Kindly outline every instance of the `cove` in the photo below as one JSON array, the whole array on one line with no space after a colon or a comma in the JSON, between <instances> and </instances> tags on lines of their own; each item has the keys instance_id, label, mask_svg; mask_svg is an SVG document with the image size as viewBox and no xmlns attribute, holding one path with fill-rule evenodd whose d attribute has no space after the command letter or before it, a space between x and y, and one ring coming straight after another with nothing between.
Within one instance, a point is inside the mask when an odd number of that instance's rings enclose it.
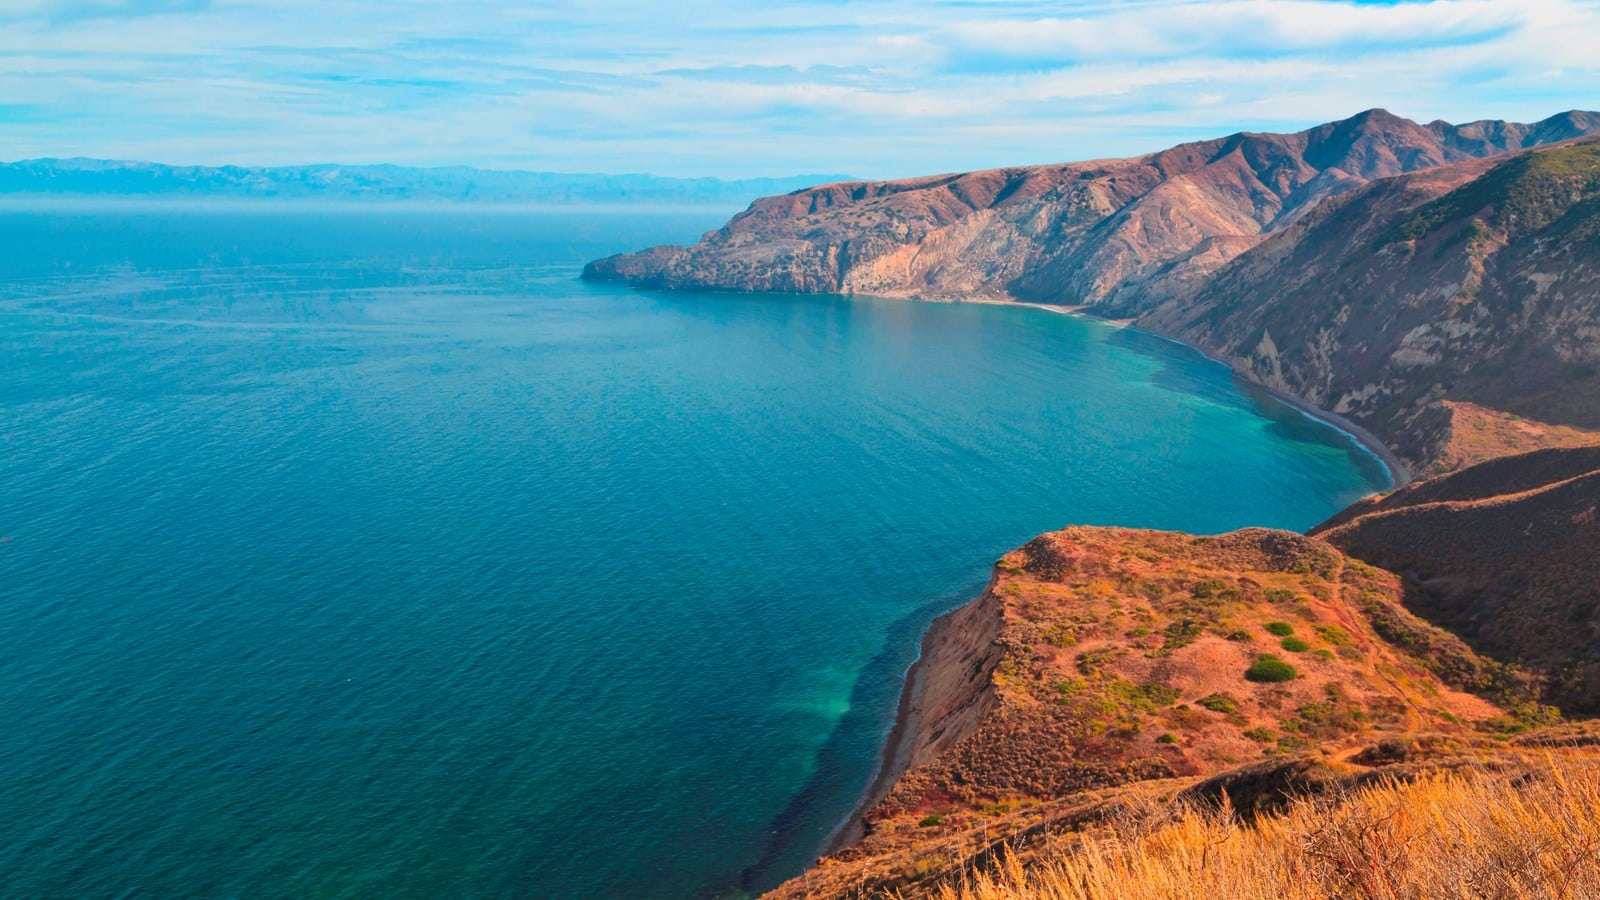
<instances>
[{"instance_id":1,"label":"cove","mask_svg":"<svg viewBox=\"0 0 1600 900\"><path fill-rule=\"evenodd\" d=\"M975 595L995 557L1040 532L1077 522L1216 532L1249 525L1303 529L1387 482L1384 470L1341 434L1236 383L1227 370L1164 340L1042 310L827 297L646 293L576 280L584 260L662 241L691 239L727 212L122 209L0 213L0 435L0 712L11 726L0 735L0 873L18 894L716 896L763 888L803 868L870 779L905 669L929 620Z\"/></svg>"}]
</instances>

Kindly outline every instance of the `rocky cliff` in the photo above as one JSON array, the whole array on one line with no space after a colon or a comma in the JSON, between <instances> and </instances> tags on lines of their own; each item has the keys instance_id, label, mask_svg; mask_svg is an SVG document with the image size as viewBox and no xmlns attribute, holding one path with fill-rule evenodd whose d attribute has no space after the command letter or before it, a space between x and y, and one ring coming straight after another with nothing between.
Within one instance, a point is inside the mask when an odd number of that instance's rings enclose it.
<instances>
[{"instance_id":1,"label":"rocky cliff","mask_svg":"<svg viewBox=\"0 0 1600 900\"><path fill-rule=\"evenodd\" d=\"M862 293L925 298L1004 297L1058 304L1138 304L1201 278L1270 233L1295 221L1323 200L1385 177L1600 132L1600 113L1569 112L1532 125L1498 122L1417 124L1379 109L1295 134L1242 133L1129 159L1012 168L896 181L829 184L761 200L692 247L662 247L594 262L585 276L669 288Z\"/></svg>"},{"instance_id":2,"label":"rocky cliff","mask_svg":"<svg viewBox=\"0 0 1600 900\"><path fill-rule=\"evenodd\" d=\"M1497 122L1422 125L1376 110L1296 134L1238 134L1131 159L1017 168L898 181L826 185L760 201L692 247L660 247L590 263L584 276L657 288L861 293L925 299L1002 298L1076 306L1195 344L1255 381L1346 416L1384 440L1411 467L1424 474L1501 453L1543 446L1511 423L1527 421L1542 434L1600 428L1600 306L1600 147L1569 142L1600 133L1600 113L1569 112L1532 125ZM1457 415L1463 403L1478 414Z\"/></svg>"}]
</instances>

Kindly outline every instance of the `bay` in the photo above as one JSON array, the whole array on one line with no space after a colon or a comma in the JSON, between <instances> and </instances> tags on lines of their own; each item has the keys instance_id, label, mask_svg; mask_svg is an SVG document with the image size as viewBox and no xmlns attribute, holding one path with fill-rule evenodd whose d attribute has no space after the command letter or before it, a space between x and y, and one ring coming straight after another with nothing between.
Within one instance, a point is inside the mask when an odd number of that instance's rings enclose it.
<instances>
[{"instance_id":1,"label":"bay","mask_svg":"<svg viewBox=\"0 0 1600 900\"><path fill-rule=\"evenodd\" d=\"M1182 347L1126 329L1033 309L828 297L646 293L576 280L585 259L659 242L691 240L728 211L122 207L0 212L0 715L0 876L16 895L716 897L766 888L802 869L869 780L903 674L931 617L974 596L995 557L1042 531L1080 522L1216 532L1252 524L1302 529L1388 482L1381 466L1338 433L1238 384L1227 370Z\"/></svg>"}]
</instances>

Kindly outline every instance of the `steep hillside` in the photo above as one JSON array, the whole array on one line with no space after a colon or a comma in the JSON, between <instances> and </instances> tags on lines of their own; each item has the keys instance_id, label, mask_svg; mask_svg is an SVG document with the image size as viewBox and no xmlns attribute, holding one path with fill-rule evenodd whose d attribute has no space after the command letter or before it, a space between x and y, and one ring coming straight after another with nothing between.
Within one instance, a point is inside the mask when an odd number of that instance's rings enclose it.
<instances>
[{"instance_id":1,"label":"steep hillside","mask_svg":"<svg viewBox=\"0 0 1600 900\"><path fill-rule=\"evenodd\" d=\"M1600 447L1549 450L1493 461L1358 503L1312 532L1350 555L1399 574L1404 580L1404 600L1409 610L1460 635L1483 654L1542 674L1548 699L1572 711L1591 713L1600 708Z\"/></svg>"},{"instance_id":2,"label":"steep hillside","mask_svg":"<svg viewBox=\"0 0 1600 900\"><path fill-rule=\"evenodd\" d=\"M1346 120L1291 134L1242 133L1131 159L1011 168L897 181L831 184L761 200L692 247L660 247L598 261L588 266L585 277L623 280L649 287L859 293L930 298L999 297L1072 305L1110 303L1126 306L1185 289L1270 233L1294 221L1323 200L1387 176L1600 132L1600 113L1569 112L1532 125L1497 122L1420 124L1374 109Z\"/></svg>"},{"instance_id":3,"label":"steep hillside","mask_svg":"<svg viewBox=\"0 0 1600 900\"><path fill-rule=\"evenodd\" d=\"M1077 527L1042 536L1002 558L984 595L936 624L909 679L883 772L847 845L774 893L778 897L944 896L973 883L1026 893L1059 865L1098 865L1088 848L1143 839L1177 821L1280 853L1280 814L1330 813L1362 802L1351 790L1451 772L1535 790L1543 803L1570 786L1530 753L1554 753L1582 779L1600 779L1600 722L1562 722L1541 693L1576 711L1594 705L1600 640L1600 446L1543 451L1495 460L1360 502L1306 536L1257 528L1213 537L1112 528ZM1461 845L1417 862L1442 867L1471 856ZM1307 896L1345 896L1335 888L1308 882ZM1224 798L1237 818L1208 819ZM1261 870L1266 884L1286 873Z\"/></svg>"},{"instance_id":4,"label":"steep hillside","mask_svg":"<svg viewBox=\"0 0 1600 900\"><path fill-rule=\"evenodd\" d=\"M1583 435L1553 432L1542 423L1600 429L1600 142L1584 141L1519 154L1496 161L1471 161L1378 182L1329 201L1222 269L1197 290L1139 309L1103 303L1098 313L1136 315L1139 326L1195 344L1258 381L1350 418L1378 435L1423 473L1474 458L1473 442L1499 446L1536 430L1544 441L1582 443Z\"/></svg>"}]
</instances>

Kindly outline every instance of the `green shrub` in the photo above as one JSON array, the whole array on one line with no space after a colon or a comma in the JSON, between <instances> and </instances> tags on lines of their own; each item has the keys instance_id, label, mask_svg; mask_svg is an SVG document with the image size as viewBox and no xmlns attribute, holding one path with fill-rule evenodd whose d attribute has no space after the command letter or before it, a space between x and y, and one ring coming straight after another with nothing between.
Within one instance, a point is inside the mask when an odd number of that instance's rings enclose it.
<instances>
[{"instance_id":1,"label":"green shrub","mask_svg":"<svg viewBox=\"0 0 1600 900\"><path fill-rule=\"evenodd\" d=\"M1304 652L1310 649L1310 645L1298 638L1294 637L1286 637L1280 642L1280 646L1286 651L1299 653Z\"/></svg>"},{"instance_id":2,"label":"green shrub","mask_svg":"<svg viewBox=\"0 0 1600 900\"><path fill-rule=\"evenodd\" d=\"M1287 682L1297 677L1297 672L1294 667L1275 656L1263 654L1247 670L1244 677L1251 682L1266 683Z\"/></svg>"},{"instance_id":3,"label":"green shrub","mask_svg":"<svg viewBox=\"0 0 1600 900\"><path fill-rule=\"evenodd\" d=\"M1157 707L1170 705L1175 703L1181 694L1178 690L1167 685L1156 683L1150 683L1139 686L1138 692L1142 698L1146 699L1152 704Z\"/></svg>"},{"instance_id":4,"label":"green shrub","mask_svg":"<svg viewBox=\"0 0 1600 900\"><path fill-rule=\"evenodd\" d=\"M1244 736L1249 739L1261 743L1271 743L1277 740L1277 735L1270 729L1263 726L1250 729L1243 732Z\"/></svg>"},{"instance_id":5,"label":"green shrub","mask_svg":"<svg viewBox=\"0 0 1600 900\"><path fill-rule=\"evenodd\" d=\"M931 814L919 821L918 826L923 828L937 826L945 817L941 814Z\"/></svg>"},{"instance_id":6,"label":"green shrub","mask_svg":"<svg viewBox=\"0 0 1600 900\"><path fill-rule=\"evenodd\" d=\"M1178 740L1177 736L1171 732L1167 732L1157 737L1155 742L1163 744L1177 744Z\"/></svg>"},{"instance_id":7,"label":"green shrub","mask_svg":"<svg viewBox=\"0 0 1600 900\"><path fill-rule=\"evenodd\" d=\"M1295 735L1283 735L1278 740L1278 749L1283 752L1292 752L1303 749L1310 746L1310 742L1306 738Z\"/></svg>"},{"instance_id":8,"label":"green shrub","mask_svg":"<svg viewBox=\"0 0 1600 900\"><path fill-rule=\"evenodd\" d=\"M1294 634L1294 627L1289 623L1281 621L1268 622L1264 627L1270 633L1277 636L1284 637Z\"/></svg>"},{"instance_id":9,"label":"green shrub","mask_svg":"<svg viewBox=\"0 0 1600 900\"><path fill-rule=\"evenodd\" d=\"M1229 696L1219 693L1213 693L1197 701L1198 705L1215 712L1230 714L1238 711L1238 703Z\"/></svg>"}]
</instances>

